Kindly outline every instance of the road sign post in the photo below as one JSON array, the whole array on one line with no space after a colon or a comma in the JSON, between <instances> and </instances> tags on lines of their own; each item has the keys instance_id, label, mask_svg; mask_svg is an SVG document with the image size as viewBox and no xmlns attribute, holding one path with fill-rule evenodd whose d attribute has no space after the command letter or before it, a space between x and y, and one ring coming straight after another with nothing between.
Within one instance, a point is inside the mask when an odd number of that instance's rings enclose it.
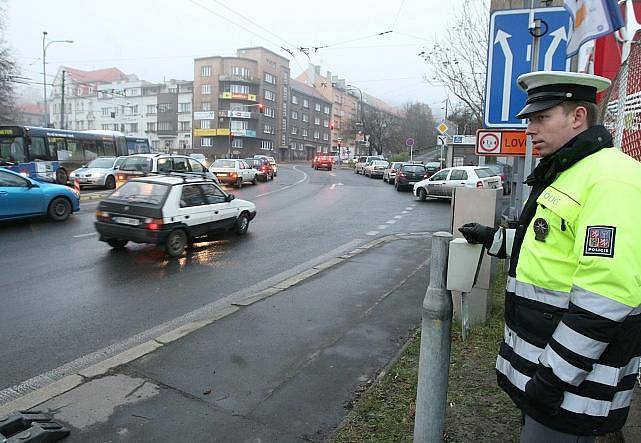
<instances>
[{"instance_id":1,"label":"road sign post","mask_svg":"<svg viewBox=\"0 0 641 443\"><path fill-rule=\"evenodd\" d=\"M406 146L410 148L410 161L413 161L413 147L415 143L415 140L412 138L407 138L405 142Z\"/></svg>"}]
</instances>

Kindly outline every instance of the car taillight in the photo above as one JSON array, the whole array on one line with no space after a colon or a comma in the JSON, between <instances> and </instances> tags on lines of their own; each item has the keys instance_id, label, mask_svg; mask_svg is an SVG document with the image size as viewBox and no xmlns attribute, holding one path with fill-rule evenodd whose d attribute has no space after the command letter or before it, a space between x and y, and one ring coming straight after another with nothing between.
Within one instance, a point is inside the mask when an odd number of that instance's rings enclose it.
<instances>
[{"instance_id":1,"label":"car taillight","mask_svg":"<svg viewBox=\"0 0 641 443\"><path fill-rule=\"evenodd\" d=\"M144 222L145 222L145 228L149 230L160 230L164 227L163 219L146 218Z\"/></svg>"},{"instance_id":2,"label":"car taillight","mask_svg":"<svg viewBox=\"0 0 641 443\"><path fill-rule=\"evenodd\" d=\"M481 181L477 181L476 186L476 188L483 188L483 182Z\"/></svg>"},{"instance_id":3,"label":"car taillight","mask_svg":"<svg viewBox=\"0 0 641 443\"><path fill-rule=\"evenodd\" d=\"M396 174L398 175L396 176L403 177L406 175L401 171L400 171Z\"/></svg>"},{"instance_id":4,"label":"car taillight","mask_svg":"<svg viewBox=\"0 0 641 443\"><path fill-rule=\"evenodd\" d=\"M267 170L267 169L264 165L261 169L262 172L263 170L263 172Z\"/></svg>"},{"instance_id":5,"label":"car taillight","mask_svg":"<svg viewBox=\"0 0 641 443\"><path fill-rule=\"evenodd\" d=\"M107 222L111 221L111 217L108 212L97 210L96 212L96 216L97 220L103 222Z\"/></svg>"},{"instance_id":6,"label":"car taillight","mask_svg":"<svg viewBox=\"0 0 641 443\"><path fill-rule=\"evenodd\" d=\"M236 175L236 172L231 172L230 175L230 177L236 177L237 173Z\"/></svg>"},{"instance_id":7,"label":"car taillight","mask_svg":"<svg viewBox=\"0 0 641 443\"><path fill-rule=\"evenodd\" d=\"M121 181L125 181L126 180L126 176L122 175L117 175L117 180Z\"/></svg>"}]
</instances>

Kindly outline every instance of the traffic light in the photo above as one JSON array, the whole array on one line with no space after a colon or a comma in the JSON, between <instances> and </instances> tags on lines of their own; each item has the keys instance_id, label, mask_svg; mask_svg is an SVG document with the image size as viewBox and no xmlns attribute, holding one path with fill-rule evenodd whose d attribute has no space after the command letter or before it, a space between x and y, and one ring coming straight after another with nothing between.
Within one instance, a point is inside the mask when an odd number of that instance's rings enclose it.
<instances>
[{"instance_id":1,"label":"traffic light","mask_svg":"<svg viewBox=\"0 0 641 443\"><path fill-rule=\"evenodd\" d=\"M264 113L264 104L260 103L258 105L258 109L261 114Z\"/></svg>"}]
</instances>

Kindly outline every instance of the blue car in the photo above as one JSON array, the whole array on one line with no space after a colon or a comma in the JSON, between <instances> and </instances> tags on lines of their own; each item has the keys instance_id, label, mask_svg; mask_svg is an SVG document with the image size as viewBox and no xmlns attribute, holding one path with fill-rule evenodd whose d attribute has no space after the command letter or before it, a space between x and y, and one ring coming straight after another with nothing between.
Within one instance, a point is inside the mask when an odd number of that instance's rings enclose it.
<instances>
[{"instance_id":1,"label":"blue car","mask_svg":"<svg viewBox=\"0 0 641 443\"><path fill-rule=\"evenodd\" d=\"M70 214L79 211L80 194L74 189L63 185L42 182L25 177L18 173L0 167L0 220L8 220L46 215L54 221L63 221L69 218Z\"/></svg>"}]
</instances>

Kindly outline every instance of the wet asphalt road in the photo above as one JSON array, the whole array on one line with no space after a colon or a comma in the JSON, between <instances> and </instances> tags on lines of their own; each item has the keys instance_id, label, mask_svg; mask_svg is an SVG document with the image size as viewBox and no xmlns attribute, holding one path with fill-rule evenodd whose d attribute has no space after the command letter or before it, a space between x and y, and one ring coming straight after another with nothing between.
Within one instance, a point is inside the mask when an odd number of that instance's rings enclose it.
<instances>
[{"instance_id":1,"label":"wet asphalt road","mask_svg":"<svg viewBox=\"0 0 641 443\"><path fill-rule=\"evenodd\" d=\"M256 202L257 214L246 237L222 234L213 241L200 243L181 258L168 260L160 250L151 246L131 244L123 251L114 251L106 244L98 241L93 228L94 212L98 202L82 203L80 212L64 223L56 224L43 219L0 224L0 266L3 284L0 293L0 335L2 339L3 363L0 367L0 390L12 386L85 355L177 317L289 269L357 239L369 239L397 232L417 232L449 229L449 203L441 201L416 202L409 192L397 193L391 185L354 174L352 170L316 171L303 164L281 166L275 181L231 191L241 198ZM411 211L407 207L417 202Z\"/></svg>"}]
</instances>

